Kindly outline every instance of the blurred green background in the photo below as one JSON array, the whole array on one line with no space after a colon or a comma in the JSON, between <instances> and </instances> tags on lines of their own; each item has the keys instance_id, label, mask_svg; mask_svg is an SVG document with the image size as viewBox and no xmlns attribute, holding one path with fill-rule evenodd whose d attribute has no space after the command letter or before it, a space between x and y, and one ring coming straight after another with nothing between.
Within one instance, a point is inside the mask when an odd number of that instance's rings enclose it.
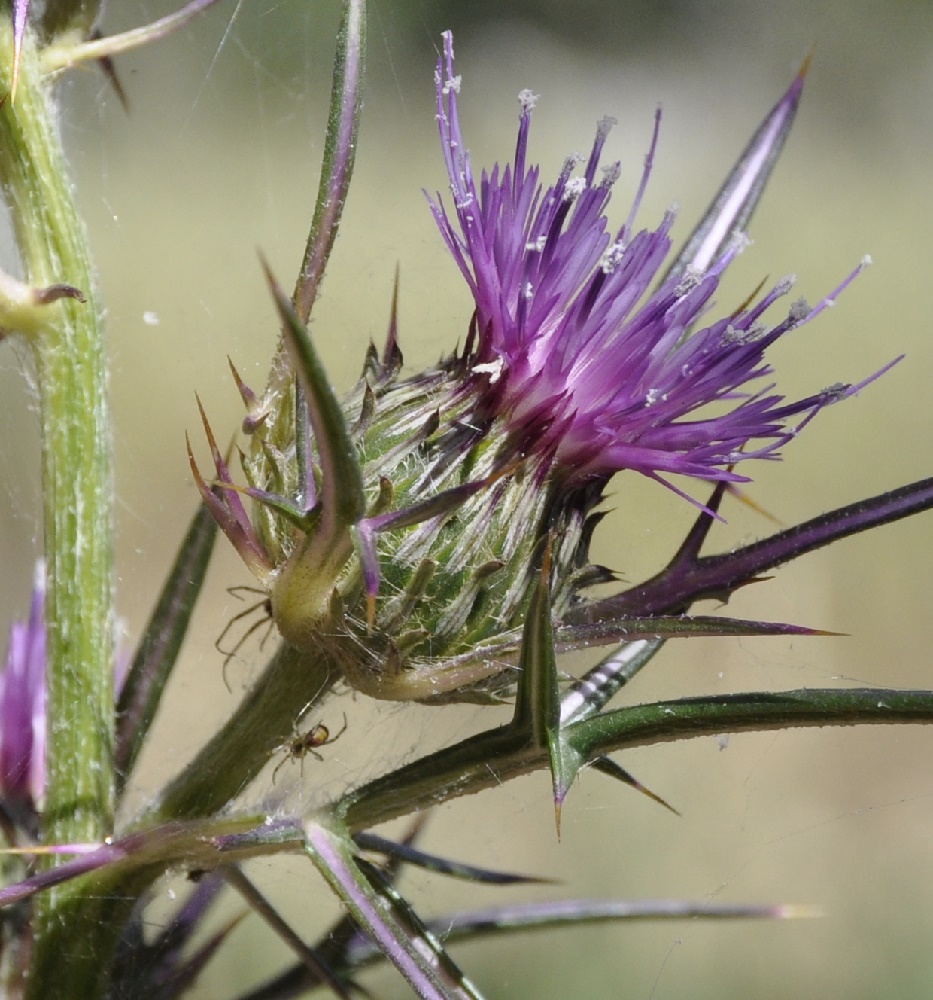
<instances>
[{"instance_id":1,"label":"blurred green background","mask_svg":"<svg viewBox=\"0 0 933 1000\"><path fill-rule=\"evenodd\" d=\"M446 188L433 117L433 72L440 30L455 28L465 131L476 166L512 155L519 89L541 93L531 144L549 179L570 151L588 149L596 120L607 113L619 119L607 151L624 165L614 212L620 223L636 186L657 103L665 106L661 143L640 221L652 225L674 200L681 206L678 232L685 237L745 141L815 45L815 56L798 123L752 230L753 240L718 297L730 309L762 279L797 272L799 292L816 302L870 252L876 262L829 311L773 352L781 387L792 397L863 377L903 351L908 359L856 399L825 412L777 463L756 468L752 497L784 525L931 473L930 319L933 305L933 7L924 2L614 2L380 2L371 6L368 81L355 184L313 329L338 388L353 384L367 340L384 336L394 269L401 265L401 339L411 368L432 360L464 335L471 307L435 231L420 189ZM437 810L423 843L471 862L561 877L557 888L486 891L411 874L404 884L427 915L500 900L579 895L814 903L824 917L782 924L659 923L524 936L455 952L482 989L493 997L929 997L933 991L933 732L919 728L779 732L667 745L625 754L621 762L683 813L680 819L596 774L584 774L565 805L562 842L556 842L545 774ZM197 390L221 439L233 434L242 415L225 357L258 387L264 378L277 327L256 259L261 248L287 286L297 268L315 196L337 5L299 0L229 0L167 42L117 62L132 108L127 116L96 69L76 72L63 82L64 127L108 309L117 451L119 604L129 645L137 635L197 498L183 453L186 429L205 460L194 399ZM833 685L933 686L929 514L812 556L733 599L730 614L797 622L848 634L843 638L692 641L670 646L626 695L636 701L701 693ZM488 724L489 709L379 705L345 693L325 717L347 712L351 729L321 763L286 769L247 792L247 806L299 808ZM237 606L224 589L251 581L234 556L221 544L200 613L140 775L135 804L188 758L213 723L228 713L263 659L255 640L230 667L228 693L213 641ZM38 541L34 397L21 353L0 347L0 545L5 616L24 613ZM594 554L633 582L659 567L694 516L687 505L659 487L621 476ZM200 996L220 997L282 966L285 952L254 919L236 931L236 946L204 973ZM276 859L251 870L306 934L325 926L336 910L308 865ZM732 503L713 543L721 549L770 532L772 523ZM112 2L102 28L114 33L173 10L176 2ZM391 972L363 978L379 998L409 995Z\"/></svg>"}]
</instances>

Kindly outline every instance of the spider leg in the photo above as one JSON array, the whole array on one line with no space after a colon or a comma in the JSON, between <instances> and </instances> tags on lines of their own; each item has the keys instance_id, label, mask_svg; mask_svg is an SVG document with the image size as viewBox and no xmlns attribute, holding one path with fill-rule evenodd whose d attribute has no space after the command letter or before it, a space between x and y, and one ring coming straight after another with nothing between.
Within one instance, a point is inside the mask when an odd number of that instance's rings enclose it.
<instances>
[{"instance_id":1,"label":"spider leg","mask_svg":"<svg viewBox=\"0 0 933 1000\"><path fill-rule=\"evenodd\" d=\"M272 783L275 784L277 775L283 766L291 760L291 755L286 755L279 763L274 770L272 776Z\"/></svg>"},{"instance_id":2,"label":"spider leg","mask_svg":"<svg viewBox=\"0 0 933 1000\"><path fill-rule=\"evenodd\" d=\"M348 728L348 722L345 712L343 715L343 723L341 729L332 736L328 738L327 743L332 743L339 739Z\"/></svg>"},{"instance_id":3,"label":"spider leg","mask_svg":"<svg viewBox=\"0 0 933 1000\"><path fill-rule=\"evenodd\" d=\"M225 656L222 667L223 680L228 691L232 691L227 676L227 668L230 662L248 639L267 622L271 621L271 609L269 605L269 597L263 592L251 587L233 587L228 592L239 600L245 599L240 596L239 591L250 593L263 593L263 597L232 617L216 640L214 645L217 650ZM223 647L222 643L236 623L253 614L259 609L263 609L266 613L248 628L231 649L227 650ZM267 640L265 636L263 643Z\"/></svg>"}]
</instances>

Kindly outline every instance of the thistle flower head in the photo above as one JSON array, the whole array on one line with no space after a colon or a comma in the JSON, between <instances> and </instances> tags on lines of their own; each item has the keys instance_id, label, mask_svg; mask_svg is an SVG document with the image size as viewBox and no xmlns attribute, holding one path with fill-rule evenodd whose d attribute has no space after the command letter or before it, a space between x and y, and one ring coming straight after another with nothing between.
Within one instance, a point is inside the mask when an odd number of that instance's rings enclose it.
<instances>
[{"instance_id":1,"label":"thistle flower head","mask_svg":"<svg viewBox=\"0 0 933 1000\"><path fill-rule=\"evenodd\" d=\"M817 315L832 299L811 308L798 301L770 326L764 314L793 284L787 280L716 321L707 318L720 277L742 247L742 239L706 241L684 266L670 264L672 212L654 230L636 231L634 222L657 144L658 122L635 203L622 227L613 234L605 216L619 167L599 168L610 121L604 119L578 176L573 157L548 189L526 162L533 94L523 92L515 163L474 177L459 125L451 35L437 69L437 114L453 200L449 211L439 196L430 203L442 235L473 294L476 309L463 348L418 375L403 376L394 309L388 342L382 356L371 346L359 385L341 402L334 396L300 314L271 279L295 378L291 388L279 368L263 401L233 373L249 413L243 427L252 440L242 464L258 510L251 520L204 418L218 479L212 490L191 463L204 500L268 593L272 618L289 644L332 662L355 688L377 697L401 700L463 699L497 693L513 684L534 581L547 575L550 613L555 622L587 601L586 587L614 580L612 573L589 562L588 548L606 481L627 468L663 482L670 473L706 480L742 480L731 467L752 457L771 458L823 407L862 388L845 384L790 403L773 389L764 352L776 339ZM769 117L760 146L764 160L772 163L792 121L800 78ZM561 648L613 641L619 630L607 629L596 640L557 636ZM713 229L732 230L736 212L716 208ZM748 175L754 189L771 168L758 165Z\"/></svg>"},{"instance_id":2,"label":"thistle flower head","mask_svg":"<svg viewBox=\"0 0 933 1000\"><path fill-rule=\"evenodd\" d=\"M664 274L671 262L673 211L667 212L656 229L635 229L635 220L656 152L659 114L639 189L624 225L612 232L606 213L620 171L619 164L599 165L612 119L601 120L588 158L569 157L554 183L544 188L538 167L526 163L534 97L528 90L519 94L520 118L514 163L474 176L458 116L459 77L455 76L452 37L448 32L436 76L438 121L453 205L448 211L440 196L430 202L439 229L474 298L476 332L469 361L478 418L503 420L523 449L546 455L560 478L577 483L631 469L656 480L675 473L705 480L745 480L731 466L752 458L772 458L824 406L854 393L863 386L840 385L789 403L767 380L772 373L764 353L780 336L812 319L853 279L855 272L813 309L798 299L775 321L766 321L764 313L793 287L792 277L717 320L708 316L721 276L746 242L740 237L704 267ZM784 100L797 100L793 89Z\"/></svg>"}]
</instances>

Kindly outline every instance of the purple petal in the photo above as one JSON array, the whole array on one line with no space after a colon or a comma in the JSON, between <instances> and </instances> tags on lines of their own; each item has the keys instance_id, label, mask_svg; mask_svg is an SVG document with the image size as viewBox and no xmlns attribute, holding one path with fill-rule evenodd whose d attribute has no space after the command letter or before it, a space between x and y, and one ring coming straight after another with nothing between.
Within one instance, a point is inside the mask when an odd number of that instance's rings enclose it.
<instances>
[{"instance_id":1,"label":"purple petal","mask_svg":"<svg viewBox=\"0 0 933 1000\"><path fill-rule=\"evenodd\" d=\"M765 350L781 336L818 316L854 278L868 258L813 309L799 300L776 322L766 323L765 312L794 285L788 278L718 321L707 317L722 274L748 241L735 234L756 202L791 124L803 85L803 70L751 140L687 254L670 265L672 213L665 214L656 229L633 230L655 155L660 118L658 114L637 195L624 226L613 235L606 214L619 166L599 167L611 120L600 121L591 151L576 177L577 159L568 159L554 184L543 187L537 167L525 165L534 95L523 91L514 164L482 173L477 183L460 130L452 38L447 32L436 75L438 122L453 203L449 211L440 196L428 200L440 232L475 299L477 340L466 361L470 371L464 391L473 393L479 421L497 418L562 478L576 484L629 469L668 484L664 476L682 475L705 480L745 481L731 466L753 458L778 458L779 452L824 406L855 393L882 372L854 386L845 384L790 402L773 387Z\"/></svg>"},{"instance_id":2,"label":"purple petal","mask_svg":"<svg viewBox=\"0 0 933 1000\"><path fill-rule=\"evenodd\" d=\"M0 678L0 793L4 799L35 812L41 807L45 784L45 745L46 741L45 628L44 616L45 578L44 564L40 563L37 568L30 615L28 623L16 622L12 626L5 670Z\"/></svg>"}]
</instances>

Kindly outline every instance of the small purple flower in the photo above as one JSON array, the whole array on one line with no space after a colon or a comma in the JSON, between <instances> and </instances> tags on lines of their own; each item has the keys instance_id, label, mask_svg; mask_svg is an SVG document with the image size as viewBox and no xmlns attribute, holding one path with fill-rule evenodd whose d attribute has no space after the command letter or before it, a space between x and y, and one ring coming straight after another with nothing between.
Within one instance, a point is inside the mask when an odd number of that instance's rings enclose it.
<instances>
[{"instance_id":1,"label":"small purple flower","mask_svg":"<svg viewBox=\"0 0 933 1000\"><path fill-rule=\"evenodd\" d=\"M44 561L38 560L36 567L29 621L15 621L11 624L5 669L0 674L0 810L18 826L31 830L43 805L46 779L47 704L45 599L46 595L46 571ZM128 671L130 661L118 651L114 669L114 689L118 696Z\"/></svg>"},{"instance_id":2,"label":"small purple flower","mask_svg":"<svg viewBox=\"0 0 933 1000\"><path fill-rule=\"evenodd\" d=\"M659 113L638 194L623 226L613 236L605 214L620 165L599 166L611 118L599 123L594 144L580 176L573 176L581 157L568 158L556 182L546 189L539 181L539 167L525 165L534 94L523 90L515 163L483 173L477 186L461 133L457 107L460 78L454 75L452 35L445 33L445 53L437 67L437 115L453 200L453 213L436 197L430 205L443 237L475 299L475 332L470 342L471 390L478 392L477 421L503 418L522 453L538 452L561 480L572 484L630 469L670 486L662 476L678 474L705 480L748 481L730 467L749 458L770 458L826 405L852 395L879 374L857 385L838 385L789 404L766 379L773 373L763 354L779 337L819 314L867 263L867 259L828 297L812 308L799 299L773 327L763 321L764 312L793 286L789 277L761 297L754 296L730 315L704 326L720 277L747 241L736 240L705 266L663 274L670 265L672 211L667 212L657 229L634 231L634 221L650 172L658 137ZM801 76L783 100L798 100Z\"/></svg>"},{"instance_id":3,"label":"small purple flower","mask_svg":"<svg viewBox=\"0 0 933 1000\"><path fill-rule=\"evenodd\" d=\"M45 592L45 564L41 562L37 566L29 622L14 622L11 628L5 669L0 677L0 798L13 815L24 816L34 814L41 808L45 786L46 710L46 638L44 612Z\"/></svg>"}]
</instances>

